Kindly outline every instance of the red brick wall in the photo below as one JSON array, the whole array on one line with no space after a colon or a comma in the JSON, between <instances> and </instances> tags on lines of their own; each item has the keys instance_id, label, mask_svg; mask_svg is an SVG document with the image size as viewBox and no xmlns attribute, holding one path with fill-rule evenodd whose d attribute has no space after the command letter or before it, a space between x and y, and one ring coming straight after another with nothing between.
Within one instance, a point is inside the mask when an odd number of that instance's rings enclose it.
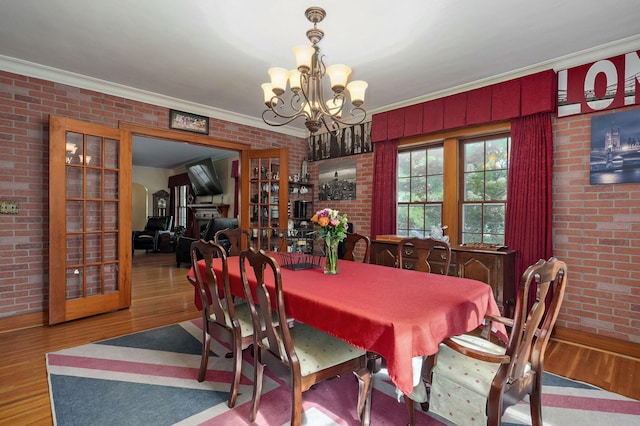
<instances>
[{"instance_id":1,"label":"red brick wall","mask_svg":"<svg viewBox=\"0 0 640 426\"><path fill-rule=\"evenodd\" d=\"M0 318L22 314L40 312L46 309L48 281L48 118L50 114L117 127L120 120L137 124L168 128L169 116L168 108L148 104L56 83L0 71L0 201L14 200L19 202L19 215L0 215L0 314ZM210 135L219 139L247 143L256 148L289 147L291 167L298 169L306 153L306 143L302 139L248 126L210 119Z\"/></svg>"},{"instance_id":2,"label":"red brick wall","mask_svg":"<svg viewBox=\"0 0 640 426\"><path fill-rule=\"evenodd\" d=\"M640 205L640 184L589 185L590 115L557 119L555 124L554 175L554 254L569 263L569 288L558 322L560 326L640 343ZM48 115L53 114L117 127L119 120L166 128L170 111L166 108L0 71L0 200L17 200L20 204L19 215L0 215L0 317L39 312L46 308L48 247L48 183ZM297 138L211 118L210 135L222 139L247 143L257 148L290 147L290 173L298 173L307 145ZM370 234L373 154L357 155L357 200L315 203L315 208L331 207L347 214L359 233ZM317 178L318 163L308 163L312 179Z\"/></svg>"},{"instance_id":3,"label":"red brick wall","mask_svg":"<svg viewBox=\"0 0 640 426\"><path fill-rule=\"evenodd\" d=\"M356 174L357 178L356 187L356 200L344 200L322 201L315 200L314 205L315 210L326 208L336 209L342 214L347 214L348 221L353 223L355 232L366 235L370 235L371 208L373 167L373 153L366 153L353 156L356 160ZM311 162L308 167L309 173L317 179L318 173L319 162ZM323 164L344 160L344 158L329 160L322 160ZM317 182L316 180L316 194L318 193Z\"/></svg>"},{"instance_id":4,"label":"red brick wall","mask_svg":"<svg viewBox=\"0 0 640 426\"><path fill-rule=\"evenodd\" d=\"M556 118L554 133L553 225L554 229L553 250L555 256L567 262L569 270L567 292L558 321L558 326L640 343L640 183L589 185L589 170L591 119L595 114Z\"/></svg>"}]
</instances>

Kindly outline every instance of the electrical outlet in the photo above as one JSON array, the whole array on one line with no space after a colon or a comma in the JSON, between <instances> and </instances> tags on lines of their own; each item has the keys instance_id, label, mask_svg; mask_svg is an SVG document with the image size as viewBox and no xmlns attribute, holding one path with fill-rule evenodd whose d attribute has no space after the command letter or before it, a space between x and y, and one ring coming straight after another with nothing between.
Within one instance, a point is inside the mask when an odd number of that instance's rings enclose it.
<instances>
[{"instance_id":1,"label":"electrical outlet","mask_svg":"<svg viewBox=\"0 0 640 426\"><path fill-rule=\"evenodd\" d=\"M18 206L18 202L16 201L0 201L0 214L18 214L19 207Z\"/></svg>"}]
</instances>

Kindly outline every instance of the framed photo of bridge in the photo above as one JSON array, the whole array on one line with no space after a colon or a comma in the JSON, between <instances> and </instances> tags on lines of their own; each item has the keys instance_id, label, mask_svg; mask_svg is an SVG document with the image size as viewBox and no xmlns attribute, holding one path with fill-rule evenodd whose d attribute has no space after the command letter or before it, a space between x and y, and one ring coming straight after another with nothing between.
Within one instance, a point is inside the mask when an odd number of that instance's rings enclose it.
<instances>
[{"instance_id":1,"label":"framed photo of bridge","mask_svg":"<svg viewBox=\"0 0 640 426\"><path fill-rule=\"evenodd\" d=\"M640 110L634 110L595 116L591 118L590 182L592 184L640 183Z\"/></svg>"}]
</instances>

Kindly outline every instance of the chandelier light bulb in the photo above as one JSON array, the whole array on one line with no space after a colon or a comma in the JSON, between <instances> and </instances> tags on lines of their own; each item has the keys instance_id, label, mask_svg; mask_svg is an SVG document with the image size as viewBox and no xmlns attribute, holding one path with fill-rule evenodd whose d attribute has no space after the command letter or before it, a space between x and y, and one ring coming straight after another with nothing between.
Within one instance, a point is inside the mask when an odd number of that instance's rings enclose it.
<instances>
[{"instance_id":1,"label":"chandelier light bulb","mask_svg":"<svg viewBox=\"0 0 640 426\"><path fill-rule=\"evenodd\" d=\"M268 106L267 107L275 106L276 102L273 100L274 94L273 89L273 85L270 83L263 83L261 86L263 90L264 99L264 103Z\"/></svg>"},{"instance_id":2,"label":"chandelier light bulb","mask_svg":"<svg viewBox=\"0 0 640 426\"><path fill-rule=\"evenodd\" d=\"M287 69L279 67L271 67L268 71L271 81L273 93L279 96L285 92L289 73Z\"/></svg>"},{"instance_id":3,"label":"chandelier light bulb","mask_svg":"<svg viewBox=\"0 0 640 426\"><path fill-rule=\"evenodd\" d=\"M332 90L336 93L341 93L344 89L347 84L348 78L352 71L350 67L346 65L342 64L336 64L330 66L326 68L326 73L329 77L331 84Z\"/></svg>"},{"instance_id":4,"label":"chandelier light bulb","mask_svg":"<svg viewBox=\"0 0 640 426\"><path fill-rule=\"evenodd\" d=\"M288 75L289 85L290 89L295 93L299 92L301 88L301 72L296 69L294 69L289 71L289 77Z\"/></svg>"},{"instance_id":5,"label":"chandelier light bulb","mask_svg":"<svg viewBox=\"0 0 640 426\"><path fill-rule=\"evenodd\" d=\"M368 84L364 81L360 80L356 80L349 83L346 88L350 95L352 104L357 107L360 107L364 102L365 94L366 88L367 90Z\"/></svg>"},{"instance_id":6,"label":"chandelier light bulb","mask_svg":"<svg viewBox=\"0 0 640 426\"><path fill-rule=\"evenodd\" d=\"M296 66L298 70L302 73L309 73L311 69L312 65L312 60L315 50L312 46L307 46L301 45L293 47L293 52L296 59Z\"/></svg>"}]
</instances>

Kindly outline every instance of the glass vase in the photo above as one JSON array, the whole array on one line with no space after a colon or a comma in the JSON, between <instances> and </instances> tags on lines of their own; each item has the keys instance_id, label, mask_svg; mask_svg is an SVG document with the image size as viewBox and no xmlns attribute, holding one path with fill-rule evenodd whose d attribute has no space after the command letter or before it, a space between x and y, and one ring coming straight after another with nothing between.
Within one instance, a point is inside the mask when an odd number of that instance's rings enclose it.
<instances>
[{"instance_id":1,"label":"glass vase","mask_svg":"<svg viewBox=\"0 0 640 426\"><path fill-rule=\"evenodd\" d=\"M324 274L338 274L338 240L325 240L326 250Z\"/></svg>"}]
</instances>

